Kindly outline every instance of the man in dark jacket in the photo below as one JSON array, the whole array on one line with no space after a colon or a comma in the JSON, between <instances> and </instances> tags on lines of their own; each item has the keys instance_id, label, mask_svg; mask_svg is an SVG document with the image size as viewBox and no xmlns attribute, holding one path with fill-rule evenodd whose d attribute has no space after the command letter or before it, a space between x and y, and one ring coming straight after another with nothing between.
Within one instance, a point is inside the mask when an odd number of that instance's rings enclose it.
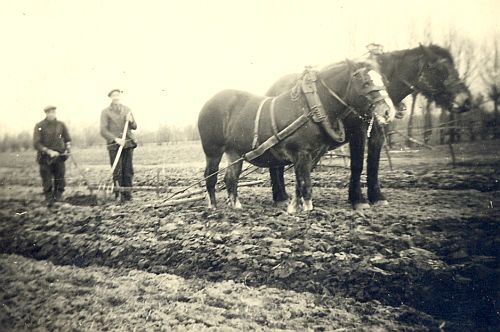
<instances>
[{"instance_id":1,"label":"man in dark jacket","mask_svg":"<svg viewBox=\"0 0 500 332\"><path fill-rule=\"evenodd\" d=\"M63 122L57 120L56 115L56 106L48 106L44 108L46 116L44 120L36 124L33 137L34 147L37 151L37 160L39 164L40 172L46 203L50 208L54 203L54 201L61 201L65 186L65 161L70 152L71 146L71 139L66 126Z\"/></svg>"},{"instance_id":2,"label":"man in dark jacket","mask_svg":"<svg viewBox=\"0 0 500 332\"><path fill-rule=\"evenodd\" d=\"M100 131L102 136L106 139L111 164L112 166L120 146L124 146L113 174L113 182L121 187L132 187L133 169L133 149L137 146L135 138L131 130L135 130L137 125L129 108L120 103L120 99L122 91L118 89L114 89L108 93L108 97L110 97L112 101L111 105L104 109L101 114L100 125ZM131 192L122 192L121 197L122 203L131 199ZM128 122L125 139L122 139L122 136L126 121ZM118 191L114 194L118 197Z\"/></svg>"}]
</instances>

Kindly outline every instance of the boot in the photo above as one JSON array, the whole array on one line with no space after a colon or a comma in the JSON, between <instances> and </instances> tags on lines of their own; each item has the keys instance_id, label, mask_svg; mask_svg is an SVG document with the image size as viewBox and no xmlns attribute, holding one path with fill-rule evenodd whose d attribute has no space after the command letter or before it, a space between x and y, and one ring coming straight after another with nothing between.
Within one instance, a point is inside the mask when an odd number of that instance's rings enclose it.
<instances>
[{"instance_id":1,"label":"boot","mask_svg":"<svg viewBox=\"0 0 500 332\"><path fill-rule=\"evenodd\" d=\"M130 201L132 198L132 196L130 192L122 192L121 195L121 202L123 202Z\"/></svg>"},{"instance_id":2,"label":"boot","mask_svg":"<svg viewBox=\"0 0 500 332\"><path fill-rule=\"evenodd\" d=\"M45 202L48 208L54 207L53 206L55 201L54 196L51 191L50 193L45 193Z\"/></svg>"},{"instance_id":3,"label":"boot","mask_svg":"<svg viewBox=\"0 0 500 332\"><path fill-rule=\"evenodd\" d=\"M57 191L54 196L54 201L57 202L61 202L63 199L63 192L59 191Z\"/></svg>"}]
</instances>

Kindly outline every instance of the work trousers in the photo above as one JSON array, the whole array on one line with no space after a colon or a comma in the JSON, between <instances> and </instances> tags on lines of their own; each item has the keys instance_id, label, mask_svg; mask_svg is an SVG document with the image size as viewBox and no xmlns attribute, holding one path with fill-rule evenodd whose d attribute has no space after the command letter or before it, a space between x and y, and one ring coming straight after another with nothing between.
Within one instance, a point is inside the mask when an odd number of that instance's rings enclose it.
<instances>
[{"instance_id":1,"label":"work trousers","mask_svg":"<svg viewBox=\"0 0 500 332\"><path fill-rule=\"evenodd\" d=\"M133 168L133 148L123 148L122 152L116 167L113 173L113 179L114 183L122 187L132 187L132 181L134 173ZM115 158L117 154L118 150L112 149L114 150L109 150L110 164L113 165ZM122 198L127 200L131 198L131 192L122 192Z\"/></svg>"},{"instance_id":2,"label":"work trousers","mask_svg":"<svg viewBox=\"0 0 500 332\"><path fill-rule=\"evenodd\" d=\"M43 191L46 199L56 199L60 198L65 188L65 160L59 157L53 159L43 158L39 163L40 169L40 173L42 180Z\"/></svg>"}]
</instances>

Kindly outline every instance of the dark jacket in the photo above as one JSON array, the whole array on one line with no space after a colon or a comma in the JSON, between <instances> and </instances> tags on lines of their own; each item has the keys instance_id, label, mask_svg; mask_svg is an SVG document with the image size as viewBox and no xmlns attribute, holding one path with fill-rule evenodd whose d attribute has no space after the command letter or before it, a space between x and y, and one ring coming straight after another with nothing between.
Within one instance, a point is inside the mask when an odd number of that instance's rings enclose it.
<instances>
[{"instance_id":1,"label":"dark jacket","mask_svg":"<svg viewBox=\"0 0 500 332\"><path fill-rule=\"evenodd\" d=\"M54 150L62 154L66 149L66 143L71 142L71 138L69 135L68 129L64 123L64 122L57 120L50 121L50 120L45 119L36 124L34 133L33 134L33 145L37 151L42 151L44 147L48 149Z\"/></svg>"},{"instance_id":2,"label":"dark jacket","mask_svg":"<svg viewBox=\"0 0 500 332\"><path fill-rule=\"evenodd\" d=\"M47 119L45 119L38 123L37 123L34 129L33 140L34 148L38 151L37 158L39 162L46 156L47 156L44 152L45 149L49 149L57 151L62 154L66 149L66 144L72 141L66 126L63 122L56 120L51 121Z\"/></svg>"},{"instance_id":3,"label":"dark jacket","mask_svg":"<svg viewBox=\"0 0 500 332\"><path fill-rule=\"evenodd\" d=\"M100 129L101 135L107 140L107 148L110 150L118 149L119 145L114 142L114 138L121 138L126 119L127 114L131 112L129 108L121 104L112 104L104 109L101 114L100 125ZM126 136L126 143L124 148L134 148L137 146L135 136L131 130L137 129L137 125L134 119L128 126Z\"/></svg>"}]
</instances>

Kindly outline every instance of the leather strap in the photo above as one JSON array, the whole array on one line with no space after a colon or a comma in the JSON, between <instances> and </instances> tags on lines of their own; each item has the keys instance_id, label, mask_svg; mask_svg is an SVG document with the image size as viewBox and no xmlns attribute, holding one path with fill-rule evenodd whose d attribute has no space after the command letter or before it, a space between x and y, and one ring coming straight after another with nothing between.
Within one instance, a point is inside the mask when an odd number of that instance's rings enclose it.
<instances>
[{"instance_id":1,"label":"leather strap","mask_svg":"<svg viewBox=\"0 0 500 332\"><path fill-rule=\"evenodd\" d=\"M337 93L336 93L329 87L328 86L323 79L320 79L320 81L322 84L333 97L337 99L340 103L346 107L350 107L349 106L343 99L339 97Z\"/></svg>"},{"instance_id":2,"label":"leather strap","mask_svg":"<svg viewBox=\"0 0 500 332\"><path fill-rule=\"evenodd\" d=\"M276 122L275 114L274 112L275 108L275 104L276 98L273 98L272 102L271 100L270 110L271 124L274 137L278 135L278 128Z\"/></svg>"},{"instance_id":3,"label":"leather strap","mask_svg":"<svg viewBox=\"0 0 500 332\"><path fill-rule=\"evenodd\" d=\"M258 141L259 131L259 125L261 112L264 105L271 97L267 97L263 99L260 104L257 111L254 123L254 137L252 145L252 149L253 149L257 148L259 140Z\"/></svg>"},{"instance_id":4,"label":"leather strap","mask_svg":"<svg viewBox=\"0 0 500 332\"><path fill-rule=\"evenodd\" d=\"M308 72L309 76L309 80L303 82L302 87L303 92L307 103L309 108L309 113L313 121L314 122L319 124L327 134L330 138L337 142L343 143L345 140L345 129L342 120L338 119L336 120L338 128L338 132L335 131L326 113L323 105L319 96L317 92L316 79L317 81L316 75L312 75L311 76L312 72ZM344 104L347 105L341 98L337 98ZM329 89L326 85L324 86ZM336 95L332 90L332 92Z\"/></svg>"},{"instance_id":5,"label":"leather strap","mask_svg":"<svg viewBox=\"0 0 500 332\"><path fill-rule=\"evenodd\" d=\"M279 143L280 141L294 133L296 131L309 121L309 115L303 114L293 122L277 134L272 136L263 143L257 148L250 151L243 155L243 157L246 161L250 161L254 159L259 157L272 147Z\"/></svg>"}]
</instances>

